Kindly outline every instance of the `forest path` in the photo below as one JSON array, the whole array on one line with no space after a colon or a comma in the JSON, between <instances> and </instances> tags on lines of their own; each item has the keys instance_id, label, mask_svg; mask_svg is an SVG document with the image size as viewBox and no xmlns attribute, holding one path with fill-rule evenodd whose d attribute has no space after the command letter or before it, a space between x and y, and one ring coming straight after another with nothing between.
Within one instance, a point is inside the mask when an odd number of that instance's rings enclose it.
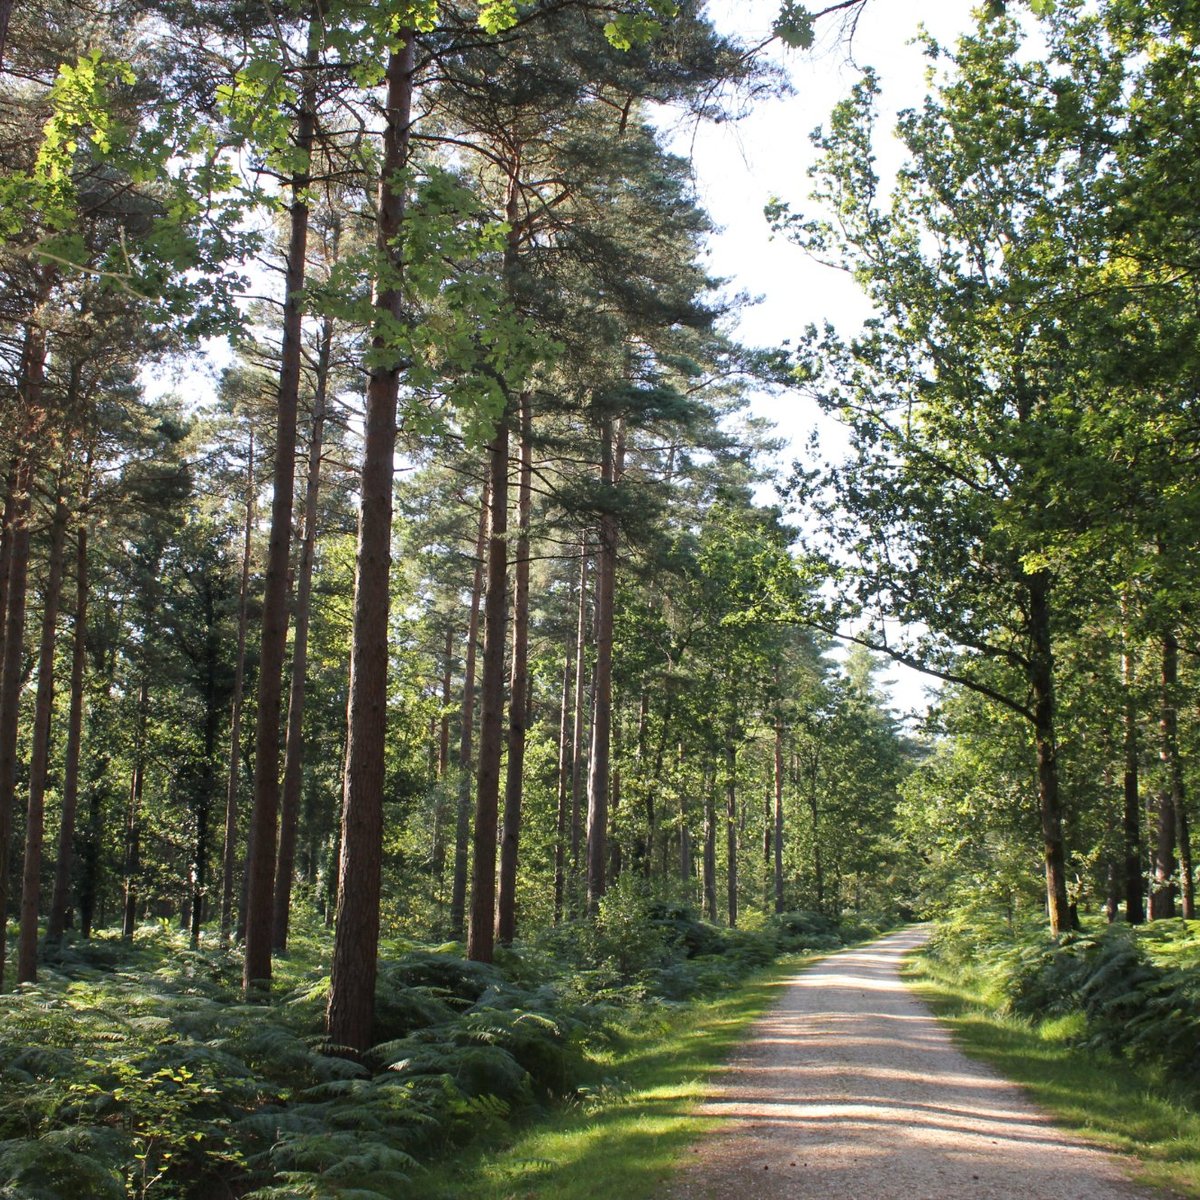
<instances>
[{"instance_id":1,"label":"forest path","mask_svg":"<svg viewBox=\"0 0 1200 1200\"><path fill-rule=\"evenodd\" d=\"M921 928L908 928L867 946L833 955L792 978L778 1004L759 1021L698 1112L717 1119L713 1134L693 1148L693 1159L665 1190L666 1200L803 1200L1002 1200L1125 1200L1152 1195L1127 1183L1118 1158L1072 1140L1027 1100L1018 1087L962 1055L925 1005L906 988L899 975L902 956L928 936Z\"/></svg>"}]
</instances>

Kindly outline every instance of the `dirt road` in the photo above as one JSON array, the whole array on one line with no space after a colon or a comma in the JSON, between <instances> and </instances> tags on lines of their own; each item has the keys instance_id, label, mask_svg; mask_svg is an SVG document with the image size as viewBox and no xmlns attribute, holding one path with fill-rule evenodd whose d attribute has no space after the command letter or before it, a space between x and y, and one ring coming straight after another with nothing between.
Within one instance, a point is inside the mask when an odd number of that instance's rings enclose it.
<instances>
[{"instance_id":1,"label":"dirt road","mask_svg":"<svg viewBox=\"0 0 1200 1200\"><path fill-rule=\"evenodd\" d=\"M825 1200L1129 1200L1152 1195L1127 1183L1118 1160L1059 1133L1016 1087L961 1054L924 1005L905 988L897 973L903 954L923 939L922 931L910 928L864 948L839 953L798 974L787 986L779 1004L758 1023L700 1111L720 1119L665 1195L673 1200L755 1200L818 1198Z\"/></svg>"}]
</instances>

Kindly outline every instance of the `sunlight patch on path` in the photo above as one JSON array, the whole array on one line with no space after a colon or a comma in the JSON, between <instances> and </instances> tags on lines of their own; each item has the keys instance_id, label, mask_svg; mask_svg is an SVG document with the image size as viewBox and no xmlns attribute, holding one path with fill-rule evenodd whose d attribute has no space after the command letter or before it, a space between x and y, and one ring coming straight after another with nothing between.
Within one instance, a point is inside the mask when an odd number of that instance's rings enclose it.
<instances>
[{"instance_id":1,"label":"sunlight patch on path","mask_svg":"<svg viewBox=\"0 0 1200 1200\"><path fill-rule=\"evenodd\" d=\"M743 1048L696 1111L712 1120L712 1134L693 1150L693 1159L665 1193L664 1200L835 1200L1130 1200L1148 1195L1127 1183L1117 1159L1069 1139L1026 1100L1018 1088L961 1054L925 1006L910 993L898 976L902 956L924 939L924 931L910 928L865 948L836 954L793 978L775 1007L756 1024Z\"/></svg>"}]
</instances>

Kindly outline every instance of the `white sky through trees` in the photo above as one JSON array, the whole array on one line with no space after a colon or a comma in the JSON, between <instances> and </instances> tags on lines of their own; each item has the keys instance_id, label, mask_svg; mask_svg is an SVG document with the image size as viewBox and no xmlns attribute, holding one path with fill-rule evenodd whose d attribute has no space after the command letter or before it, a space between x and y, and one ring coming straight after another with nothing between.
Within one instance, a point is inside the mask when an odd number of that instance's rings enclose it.
<instances>
[{"instance_id":1,"label":"white sky through trees","mask_svg":"<svg viewBox=\"0 0 1200 1200\"><path fill-rule=\"evenodd\" d=\"M819 23L817 43L811 51L772 50L792 82L793 95L760 102L744 120L717 125L678 120L671 131L671 147L693 162L698 199L719 229L710 244L712 274L729 279L728 290L759 298L741 312L735 327L739 339L750 346L778 346L799 336L808 325L830 321L844 331L855 329L871 312L866 299L847 273L820 264L780 236L773 239L762 210L773 197L789 202L795 211L809 211L810 169L816 156L809 134L826 123L834 105L848 94L863 66L873 67L880 81L878 167L884 188L900 160L900 146L889 138L898 112L922 103L930 61L913 39L922 25L943 45L949 46L972 25L969 0L868 0L852 25L833 14ZM779 457L784 469L797 457L816 424L831 452L840 440L839 430L802 394L755 395L752 412L771 421L790 446ZM707 11L717 28L753 46L767 39L780 0L710 0ZM890 681L894 705L902 711L924 708L932 679L896 664L880 680Z\"/></svg>"}]
</instances>

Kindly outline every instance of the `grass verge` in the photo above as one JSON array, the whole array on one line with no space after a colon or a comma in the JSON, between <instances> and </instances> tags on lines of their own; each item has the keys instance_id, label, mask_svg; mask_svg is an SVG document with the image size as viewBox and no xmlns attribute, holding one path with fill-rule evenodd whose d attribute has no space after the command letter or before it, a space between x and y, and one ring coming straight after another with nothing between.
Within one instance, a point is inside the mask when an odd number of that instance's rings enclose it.
<instances>
[{"instance_id":1,"label":"grass verge","mask_svg":"<svg viewBox=\"0 0 1200 1200\"><path fill-rule=\"evenodd\" d=\"M1050 1018L1037 1023L1000 1014L988 1004L979 983L970 979L954 981L933 974L928 963L918 954L909 958L904 975L950 1030L963 1052L994 1067L1001 1075L1016 1082L1069 1133L1136 1159L1135 1180L1173 1195L1200 1198L1200 1115L1153 1073L1135 1069L1129 1062L1081 1045L1082 1017Z\"/></svg>"},{"instance_id":2,"label":"grass verge","mask_svg":"<svg viewBox=\"0 0 1200 1200\"><path fill-rule=\"evenodd\" d=\"M743 1037L746 1027L778 998L780 990L797 970L818 956L784 957L729 993L683 1006L646 1013L621 1032L611 1047L597 1056L597 1074L590 1091L574 1103L512 1133L506 1141L426 1171L412 1180L424 1200L540 1200L648 1200L657 1195L693 1144L712 1128L714 1121L691 1111L706 1092L707 1082Z\"/></svg>"}]
</instances>

